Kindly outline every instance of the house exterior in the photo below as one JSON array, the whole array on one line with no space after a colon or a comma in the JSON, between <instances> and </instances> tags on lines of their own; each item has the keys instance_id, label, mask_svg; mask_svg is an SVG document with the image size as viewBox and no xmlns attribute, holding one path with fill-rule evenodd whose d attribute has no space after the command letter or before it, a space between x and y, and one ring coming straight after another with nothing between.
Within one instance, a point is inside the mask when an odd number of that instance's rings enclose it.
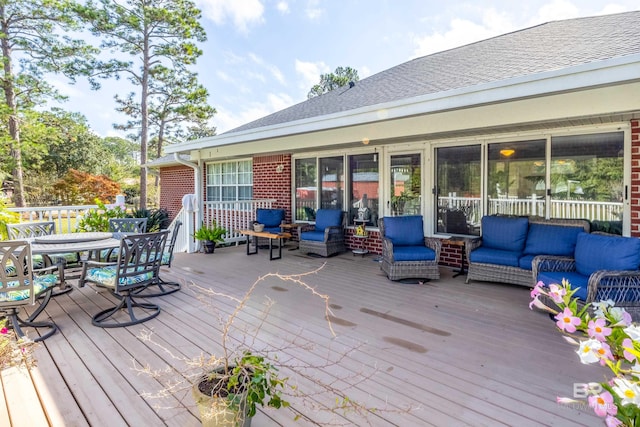
<instances>
[{"instance_id":1,"label":"house exterior","mask_svg":"<svg viewBox=\"0 0 640 427\"><path fill-rule=\"evenodd\" d=\"M174 213L184 194L195 193L205 213L205 203L239 200L270 200L271 206L285 208L290 222L311 221L316 208L340 209L349 213L348 245L361 248L362 242L352 238L357 218L366 218L371 237L364 243L370 251L378 253L382 250L376 222L382 216L423 214L426 236L479 235L482 215L506 214L588 218L604 230L617 229L624 235L640 236L640 11L551 22L427 56L417 58L328 93L277 112L217 136L168 146L169 160L155 165L161 172L161 205ZM460 247L444 245L443 263L453 265L459 264Z\"/></svg>"}]
</instances>

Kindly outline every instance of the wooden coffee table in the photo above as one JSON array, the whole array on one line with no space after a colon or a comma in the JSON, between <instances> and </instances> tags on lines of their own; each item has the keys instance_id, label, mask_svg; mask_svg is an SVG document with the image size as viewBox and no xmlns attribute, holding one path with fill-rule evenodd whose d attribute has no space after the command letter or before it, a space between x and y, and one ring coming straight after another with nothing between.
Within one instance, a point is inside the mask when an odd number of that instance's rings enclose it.
<instances>
[{"instance_id":1,"label":"wooden coffee table","mask_svg":"<svg viewBox=\"0 0 640 427\"><path fill-rule=\"evenodd\" d=\"M269 252L270 260L276 260L282 258L282 248L283 244L282 239L288 238L292 237L291 233L285 232L278 233L264 232L258 232L251 230L246 229L238 230L239 234L240 233L247 236L247 255L257 254L259 249L258 240L259 237L265 238L269 240ZM273 240L279 240L278 245L278 256L274 258L273 251ZM253 238L253 243L255 247L255 251L250 251L250 239L251 235Z\"/></svg>"}]
</instances>

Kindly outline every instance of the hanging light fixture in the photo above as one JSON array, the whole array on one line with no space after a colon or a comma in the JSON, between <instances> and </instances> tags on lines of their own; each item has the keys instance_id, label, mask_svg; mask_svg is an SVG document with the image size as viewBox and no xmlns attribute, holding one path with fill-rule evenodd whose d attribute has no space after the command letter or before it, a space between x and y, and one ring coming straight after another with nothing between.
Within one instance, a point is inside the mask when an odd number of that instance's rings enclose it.
<instances>
[{"instance_id":1,"label":"hanging light fixture","mask_svg":"<svg viewBox=\"0 0 640 427\"><path fill-rule=\"evenodd\" d=\"M513 149L507 148L509 149L502 149L500 150L500 154L508 158L512 156L515 152L515 150Z\"/></svg>"}]
</instances>

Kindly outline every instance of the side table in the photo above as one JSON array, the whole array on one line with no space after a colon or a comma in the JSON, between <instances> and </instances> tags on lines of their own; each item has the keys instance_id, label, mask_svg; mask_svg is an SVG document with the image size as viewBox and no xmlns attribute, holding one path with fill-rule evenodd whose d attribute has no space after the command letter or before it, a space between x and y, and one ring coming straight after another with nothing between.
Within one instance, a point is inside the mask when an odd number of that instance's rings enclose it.
<instances>
[{"instance_id":1,"label":"side table","mask_svg":"<svg viewBox=\"0 0 640 427\"><path fill-rule=\"evenodd\" d=\"M366 241L370 235L366 230L366 224L369 220L364 220L354 219L354 223L358 224L358 226L362 226L365 231L364 234L360 235L354 233L353 236L356 239L360 241L360 248L355 248L351 250L354 255L361 255L363 256L370 252L366 248Z\"/></svg>"},{"instance_id":2,"label":"side table","mask_svg":"<svg viewBox=\"0 0 640 427\"><path fill-rule=\"evenodd\" d=\"M460 237L451 237L442 241L444 243L452 246L456 246L461 248L460 266L453 276L454 278L467 273L466 268L465 262L466 258L466 238Z\"/></svg>"}]
</instances>

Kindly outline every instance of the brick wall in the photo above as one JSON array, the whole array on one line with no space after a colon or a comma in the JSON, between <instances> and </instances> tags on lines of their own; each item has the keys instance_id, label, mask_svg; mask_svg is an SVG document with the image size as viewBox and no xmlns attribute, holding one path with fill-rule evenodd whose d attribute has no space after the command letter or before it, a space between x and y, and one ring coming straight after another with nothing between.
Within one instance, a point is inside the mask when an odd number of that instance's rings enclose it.
<instances>
[{"instance_id":1,"label":"brick wall","mask_svg":"<svg viewBox=\"0 0 640 427\"><path fill-rule=\"evenodd\" d=\"M631 206L631 236L640 237L640 120L631 120L631 186L630 190Z\"/></svg>"},{"instance_id":2,"label":"brick wall","mask_svg":"<svg viewBox=\"0 0 640 427\"><path fill-rule=\"evenodd\" d=\"M192 168L185 166L175 166L171 167L160 168L160 179L161 183L160 200L160 207L166 209L169 213L172 220L182 207L182 197L186 194L192 194L194 191L194 172Z\"/></svg>"},{"instance_id":3,"label":"brick wall","mask_svg":"<svg viewBox=\"0 0 640 427\"><path fill-rule=\"evenodd\" d=\"M275 199L274 208L281 208L286 210L286 221L291 222L292 217L291 190L292 186L291 177L291 155L272 155L268 156L253 157L253 195L254 199Z\"/></svg>"}]
</instances>

